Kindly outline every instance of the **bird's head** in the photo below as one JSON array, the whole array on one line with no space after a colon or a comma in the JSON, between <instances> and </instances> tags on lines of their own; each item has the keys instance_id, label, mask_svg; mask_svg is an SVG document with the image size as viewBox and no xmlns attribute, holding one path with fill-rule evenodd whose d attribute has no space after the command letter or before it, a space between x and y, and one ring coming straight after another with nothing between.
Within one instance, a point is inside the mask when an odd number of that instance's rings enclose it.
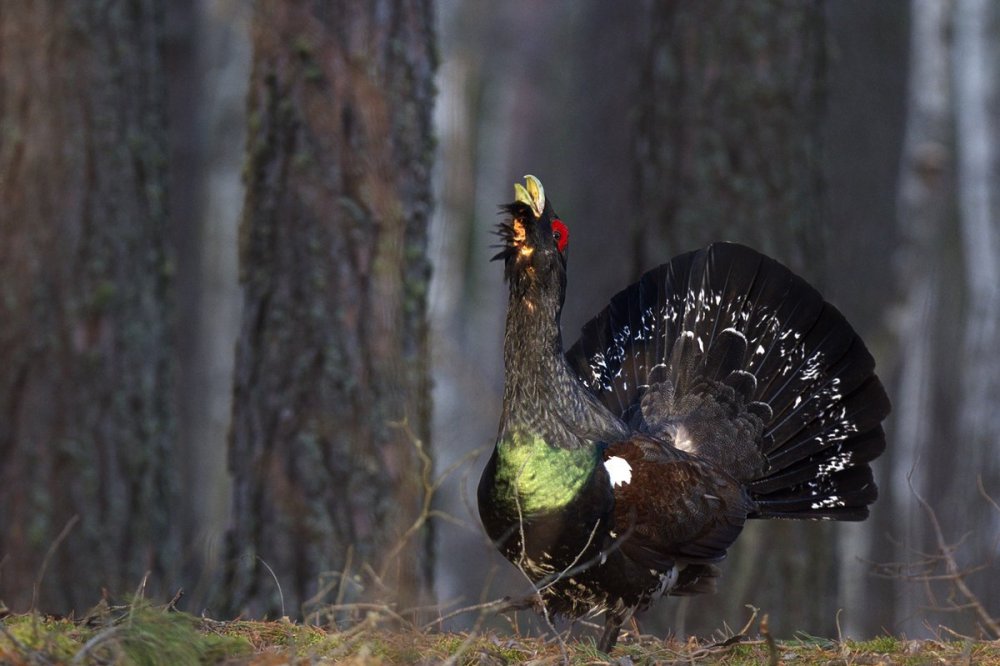
<instances>
[{"instance_id":1,"label":"bird's head","mask_svg":"<svg viewBox=\"0 0 1000 666\"><path fill-rule=\"evenodd\" d=\"M503 259L505 263L505 276L513 290L528 292L547 288L557 289L560 305L565 289L567 252L569 236L567 227L557 216L550 201L546 199L541 182L534 176L526 175L525 184L515 183L515 201L500 208L510 217L499 225L497 233L501 240L500 251L492 259Z\"/></svg>"}]
</instances>

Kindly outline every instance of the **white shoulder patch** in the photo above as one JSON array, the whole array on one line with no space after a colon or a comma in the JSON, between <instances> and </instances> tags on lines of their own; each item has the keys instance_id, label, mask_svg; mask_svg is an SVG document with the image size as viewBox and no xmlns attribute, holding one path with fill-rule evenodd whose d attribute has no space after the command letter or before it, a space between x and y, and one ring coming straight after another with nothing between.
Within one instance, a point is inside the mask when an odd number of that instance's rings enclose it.
<instances>
[{"instance_id":1,"label":"white shoulder patch","mask_svg":"<svg viewBox=\"0 0 1000 666\"><path fill-rule=\"evenodd\" d=\"M629 463L623 458L616 456L612 456L605 461L604 464L609 475L612 487L628 484L631 482L632 469Z\"/></svg>"}]
</instances>

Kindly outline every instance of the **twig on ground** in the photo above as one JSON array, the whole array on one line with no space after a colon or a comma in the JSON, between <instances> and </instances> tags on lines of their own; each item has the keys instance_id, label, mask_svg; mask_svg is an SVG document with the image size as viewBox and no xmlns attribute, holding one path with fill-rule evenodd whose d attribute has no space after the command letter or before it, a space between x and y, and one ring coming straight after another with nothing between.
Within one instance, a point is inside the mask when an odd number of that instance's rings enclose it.
<instances>
[{"instance_id":1,"label":"twig on ground","mask_svg":"<svg viewBox=\"0 0 1000 666\"><path fill-rule=\"evenodd\" d=\"M116 625L107 628L99 632L89 639L77 652L72 659L71 664L81 664L97 646L109 639L121 631L121 625Z\"/></svg>"},{"instance_id":2,"label":"twig on ground","mask_svg":"<svg viewBox=\"0 0 1000 666\"><path fill-rule=\"evenodd\" d=\"M255 555L255 559L261 563L265 567L272 577L276 585L279 595L282 617L287 617L285 606L283 592L278 578L270 565L259 556Z\"/></svg>"},{"instance_id":3,"label":"twig on ground","mask_svg":"<svg viewBox=\"0 0 1000 666\"><path fill-rule=\"evenodd\" d=\"M134 599L139 600L144 599L145 592L151 572L152 571L147 570L144 574L135 592ZM134 602L133 605L134 608Z\"/></svg>"},{"instance_id":4,"label":"twig on ground","mask_svg":"<svg viewBox=\"0 0 1000 666\"><path fill-rule=\"evenodd\" d=\"M174 596L166 606L165 610L169 612L172 611L177 611L176 604L183 598L184 594L183 588L180 588L175 594Z\"/></svg>"},{"instance_id":5,"label":"twig on ground","mask_svg":"<svg viewBox=\"0 0 1000 666\"><path fill-rule=\"evenodd\" d=\"M760 623L760 631L765 640L768 649L769 657L769 666L778 666L779 662L779 655L775 640L769 630L769 615L765 613Z\"/></svg>"},{"instance_id":6,"label":"twig on ground","mask_svg":"<svg viewBox=\"0 0 1000 666\"><path fill-rule=\"evenodd\" d=\"M505 599L496 599L491 601L476 604L456 609L433 620L424 625L423 629L426 629L437 624L440 631L442 623L456 616L475 611L483 611L502 608L507 602Z\"/></svg>"}]
</instances>

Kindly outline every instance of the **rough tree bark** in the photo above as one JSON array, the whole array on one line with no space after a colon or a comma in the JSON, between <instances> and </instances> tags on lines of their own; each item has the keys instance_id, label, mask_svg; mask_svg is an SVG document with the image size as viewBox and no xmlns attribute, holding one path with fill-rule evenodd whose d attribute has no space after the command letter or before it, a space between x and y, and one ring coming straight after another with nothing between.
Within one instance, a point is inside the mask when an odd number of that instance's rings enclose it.
<instances>
[{"instance_id":1,"label":"rough tree bark","mask_svg":"<svg viewBox=\"0 0 1000 666\"><path fill-rule=\"evenodd\" d=\"M32 585L49 548L56 548L41 581L39 608L57 613L86 608L100 600L102 587L123 595L134 591L149 570L151 588L171 587L179 549L170 513L174 497L166 292L171 266L166 254L164 89L158 49L162 8L157 1L96 3L80 0L72 2L4 3L0 11L0 599L19 611L32 604Z\"/></svg>"},{"instance_id":2,"label":"rough tree bark","mask_svg":"<svg viewBox=\"0 0 1000 666\"><path fill-rule=\"evenodd\" d=\"M676 254L718 239L749 242L816 278L823 236L817 223L820 191L819 130L823 107L826 37L821 3L769 0L765 2L656 3L652 10L639 106L638 149L639 198L645 212L635 236L636 252L643 266L663 261L664 248Z\"/></svg>"},{"instance_id":3,"label":"rough tree bark","mask_svg":"<svg viewBox=\"0 0 1000 666\"><path fill-rule=\"evenodd\" d=\"M423 464L416 441L428 446L430 412L425 304L429 269L426 252L433 145L431 123L435 61L430 1L367 2L273 1L259 2L254 19L246 197L241 232L241 278L246 298L237 353L229 463L234 476L234 523L228 537L227 609L255 615L308 612L344 593L347 599L376 596L404 610L415 605L431 581L429 526L403 537L421 514Z\"/></svg>"},{"instance_id":4,"label":"rough tree bark","mask_svg":"<svg viewBox=\"0 0 1000 666\"><path fill-rule=\"evenodd\" d=\"M777 258L815 283L823 277L823 229L820 223L821 168L820 159L820 125L823 109L826 34L821 3L774 0L766 2L655 3L649 21L650 31L639 104L638 150L639 198L643 211L633 234L638 268L649 268L671 256L717 240L741 241ZM727 594L661 605L669 616L669 626L678 631L712 632L722 619L736 626L744 615L747 602L770 612L774 630L834 633L837 594L837 555L829 525L786 522L749 524L731 554L723 575ZM685 622L688 605L692 609L690 622Z\"/></svg>"}]
</instances>

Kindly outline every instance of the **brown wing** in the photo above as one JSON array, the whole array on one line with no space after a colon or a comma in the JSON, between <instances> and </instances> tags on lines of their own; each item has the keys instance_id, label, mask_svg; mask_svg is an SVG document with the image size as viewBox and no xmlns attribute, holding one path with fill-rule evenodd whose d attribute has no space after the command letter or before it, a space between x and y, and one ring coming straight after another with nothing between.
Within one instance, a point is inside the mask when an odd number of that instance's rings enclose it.
<instances>
[{"instance_id":1,"label":"brown wing","mask_svg":"<svg viewBox=\"0 0 1000 666\"><path fill-rule=\"evenodd\" d=\"M642 565L664 571L677 562L709 562L721 560L742 529L748 513L752 510L752 502L740 483L719 467L650 438L638 435L629 440L611 445L604 451L605 460L616 457L624 459L631 469L628 481L621 480L613 488L615 503L615 533L624 539L621 547L624 554Z\"/></svg>"}]
</instances>

